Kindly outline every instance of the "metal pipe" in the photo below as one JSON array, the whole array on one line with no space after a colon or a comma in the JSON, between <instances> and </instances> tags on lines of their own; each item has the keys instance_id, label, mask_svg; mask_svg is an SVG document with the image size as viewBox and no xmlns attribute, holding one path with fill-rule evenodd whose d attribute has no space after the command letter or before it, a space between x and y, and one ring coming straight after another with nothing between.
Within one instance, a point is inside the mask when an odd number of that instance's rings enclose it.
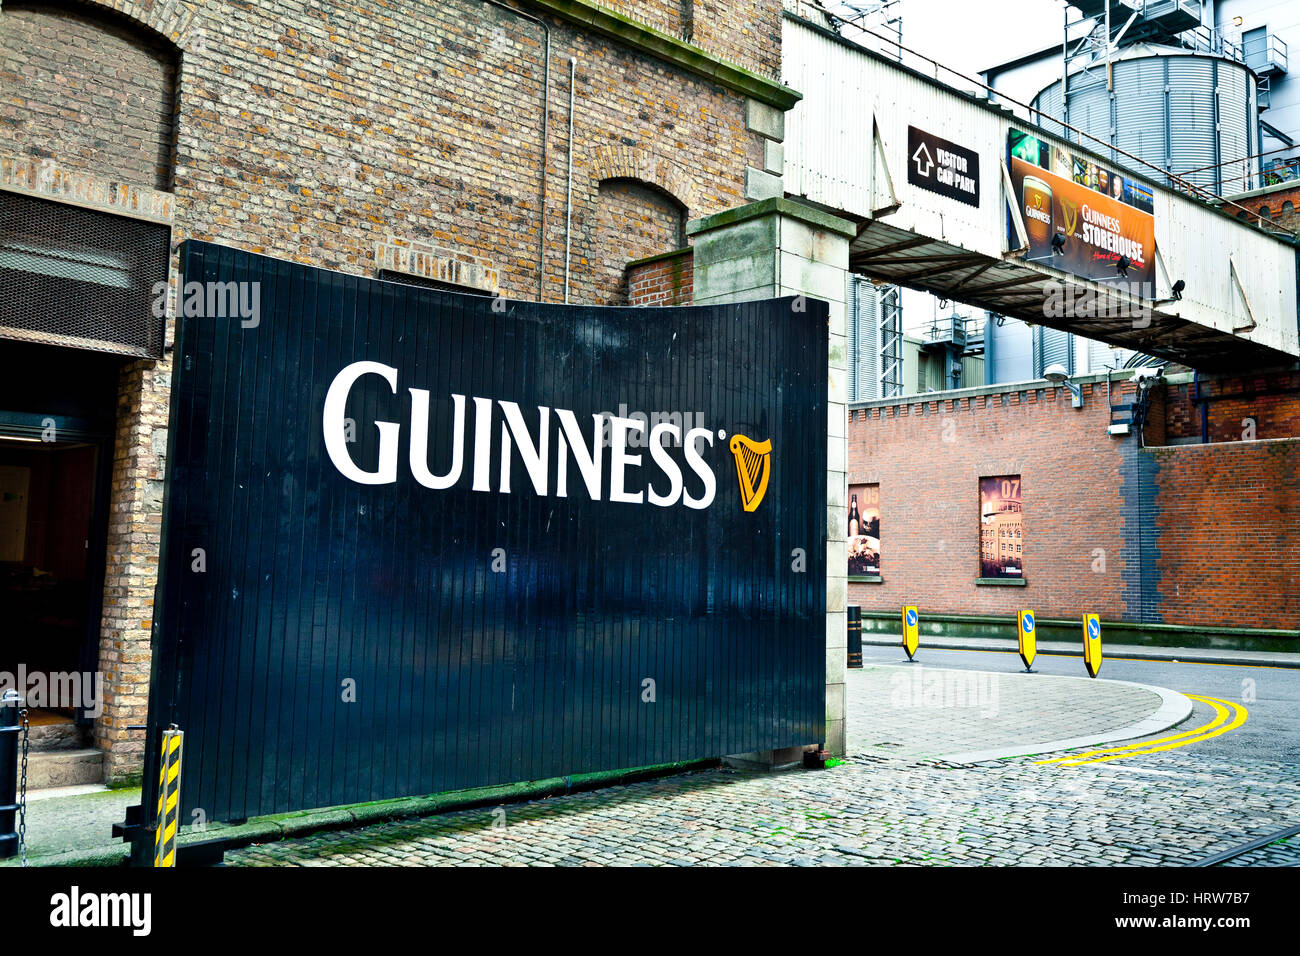
<instances>
[{"instance_id":1,"label":"metal pipe","mask_svg":"<svg viewBox=\"0 0 1300 956\"><path fill-rule=\"evenodd\" d=\"M564 303L568 304L570 300L570 273L573 161L573 146L575 95L576 56L569 58L570 72L570 89L568 122L566 218L565 235Z\"/></svg>"},{"instance_id":2,"label":"metal pipe","mask_svg":"<svg viewBox=\"0 0 1300 956\"><path fill-rule=\"evenodd\" d=\"M1202 394L1201 381L1199 375L1199 370L1194 370L1194 404L1200 404L1200 417L1201 443L1206 445L1209 441L1208 432L1208 404L1201 403Z\"/></svg>"},{"instance_id":3,"label":"metal pipe","mask_svg":"<svg viewBox=\"0 0 1300 956\"><path fill-rule=\"evenodd\" d=\"M543 98L539 200L538 258L539 270L537 301L542 302L544 298L545 278L546 177L548 161L549 74L550 30L544 20L526 13L497 0L482 0L487 4L535 24L541 28L543 35Z\"/></svg>"}]
</instances>

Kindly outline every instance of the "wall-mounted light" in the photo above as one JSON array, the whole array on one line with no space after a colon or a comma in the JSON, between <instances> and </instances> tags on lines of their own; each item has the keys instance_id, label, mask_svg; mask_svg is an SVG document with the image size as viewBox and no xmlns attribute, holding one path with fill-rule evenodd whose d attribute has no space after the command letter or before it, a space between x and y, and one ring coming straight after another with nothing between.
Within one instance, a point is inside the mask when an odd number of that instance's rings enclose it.
<instances>
[{"instance_id":1,"label":"wall-mounted light","mask_svg":"<svg viewBox=\"0 0 1300 956\"><path fill-rule=\"evenodd\" d=\"M1066 237L1063 233L1057 232L1051 240L1051 250L1054 255L1063 255L1066 242Z\"/></svg>"},{"instance_id":2,"label":"wall-mounted light","mask_svg":"<svg viewBox=\"0 0 1300 956\"><path fill-rule=\"evenodd\" d=\"M1186 287L1186 283L1183 279L1179 279L1172 285L1172 296L1173 300L1177 301L1182 299L1182 294Z\"/></svg>"},{"instance_id":3,"label":"wall-mounted light","mask_svg":"<svg viewBox=\"0 0 1300 956\"><path fill-rule=\"evenodd\" d=\"M1129 257L1121 255L1116 262L1116 266L1117 274L1121 277L1127 277L1131 261Z\"/></svg>"},{"instance_id":4,"label":"wall-mounted light","mask_svg":"<svg viewBox=\"0 0 1300 956\"><path fill-rule=\"evenodd\" d=\"M1055 363L1044 369L1044 378L1049 382L1058 386L1063 386L1069 390L1072 397L1072 408L1082 409L1084 405L1081 386L1070 381L1069 371L1061 363Z\"/></svg>"}]
</instances>

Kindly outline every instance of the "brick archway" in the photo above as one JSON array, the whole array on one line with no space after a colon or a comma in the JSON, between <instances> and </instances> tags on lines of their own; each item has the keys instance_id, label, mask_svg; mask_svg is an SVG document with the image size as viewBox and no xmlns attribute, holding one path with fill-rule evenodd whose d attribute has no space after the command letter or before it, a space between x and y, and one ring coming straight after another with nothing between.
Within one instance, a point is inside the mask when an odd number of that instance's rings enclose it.
<instances>
[{"instance_id":1,"label":"brick archway","mask_svg":"<svg viewBox=\"0 0 1300 956\"><path fill-rule=\"evenodd\" d=\"M196 43L202 43L202 32L195 29L196 11L171 0L86 0L89 6L113 11L169 41L183 52L194 50Z\"/></svg>"},{"instance_id":2,"label":"brick archway","mask_svg":"<svg viewBox=\"0 0 1300 956\"><path fill-rule=\"evenodd\" d=\"M643 147L615 146L603 146L594 150L591 157L591 175L596 184L613 179L631 179L656 187L683 206L686 218L698 210L693 183L679 166Z\"/></svg>"}]
</instances>

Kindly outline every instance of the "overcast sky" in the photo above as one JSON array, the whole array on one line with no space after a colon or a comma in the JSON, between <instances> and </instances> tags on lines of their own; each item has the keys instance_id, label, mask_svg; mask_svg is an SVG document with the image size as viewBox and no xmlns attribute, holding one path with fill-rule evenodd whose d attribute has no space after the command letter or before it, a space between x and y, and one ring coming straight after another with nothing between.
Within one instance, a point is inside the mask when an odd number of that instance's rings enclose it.
<instances>
[{"instance_id":1,"label":"overcast sky","mask_svg":"<svg viewBox=\"0 0 1300 956\"><path fill-rule=\"evenodd\" d=\"M989 67L1060 42L1063 28L1063 3L1059 0L902 0L904 44L972 77Z\"/></svg>"},{"instance_id":2,"label":"overcast sky","mask_svg":"<svg viewBox=\"0 0 1300 956\"><path fill-rule=\"evenodd\" d=\"M936 60L948 67L976 78L981 71L997 64L1060 42L1062 37L1064 3L1060 0L901 0L904 45ZM836 13L842 4L837 0L826 0L825 5ZM863 6L871 0L854 0Z\"/></svg>"}]
</instances>

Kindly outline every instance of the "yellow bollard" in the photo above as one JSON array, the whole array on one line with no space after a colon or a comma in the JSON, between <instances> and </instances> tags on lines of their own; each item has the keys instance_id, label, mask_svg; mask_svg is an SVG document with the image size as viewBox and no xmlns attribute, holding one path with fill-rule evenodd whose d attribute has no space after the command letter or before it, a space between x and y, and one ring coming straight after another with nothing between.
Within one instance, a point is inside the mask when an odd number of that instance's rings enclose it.
<instances>
[{"instance_id":1,"label":"yellow bollard","mask_svg":"<svg viewBox=\"0 0 1300 956\"><path fill-rule=\"evenodd\" d=\"M1090 677L1095 678L1100 669L1103 657L1101 637L1101 631L1099 615L1095 614L1083 614L1084 661Z\"/></svg>"},{"instance_id":2,"label":"yellow bollard","mask_svg":"<svg viewBox=\"0 0 1300 956\"><path fill-rule=\"evenodd\" d=\"M904 606L902 614L902 645L908 657L910 663L913 659L919 643L919 616L917 606Z\"/></svg>"},{"instance_id":3,"label":"yellow bollard","mask_svg":"<svg viewBox=\"0 0 1300 956\"><path fill-rule=\"evenodd\" d=\"M1018 644L1019 654L1025 665L1025 672L1033 674L1032 665L1036 657L1036 624L1033 610L1020 610L1017 616Z\"/></svg>"},{"instance_id":4,"label":"yellow bollard","mask_svg":"<svg viewBox=\"0 0 1300 956\"><path fill-rule=\"evenodd\" d=\"M176 861L182 741L184 734L174 726L164 731L160 756L159 788L157 808L154 867L175 867Z\"/></svg>"}]
</instances>

